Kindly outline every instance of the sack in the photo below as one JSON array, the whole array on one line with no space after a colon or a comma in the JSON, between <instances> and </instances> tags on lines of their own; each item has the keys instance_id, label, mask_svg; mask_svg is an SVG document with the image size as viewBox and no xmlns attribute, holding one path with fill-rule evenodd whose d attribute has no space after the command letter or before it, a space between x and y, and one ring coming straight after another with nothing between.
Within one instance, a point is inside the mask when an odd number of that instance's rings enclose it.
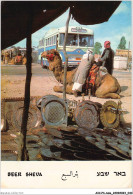
<instances>
[{"instance_id":1,"label":"sack","mask_svg":"<svg viewBox=\"0 0 133 195\"><path fill-rule=\"evenodd\" d=\"M82 87L83 85L79 83L77 83L75 82L72 89L73 91L77 91L82 92Z\"/></svg>"}]
</instances>

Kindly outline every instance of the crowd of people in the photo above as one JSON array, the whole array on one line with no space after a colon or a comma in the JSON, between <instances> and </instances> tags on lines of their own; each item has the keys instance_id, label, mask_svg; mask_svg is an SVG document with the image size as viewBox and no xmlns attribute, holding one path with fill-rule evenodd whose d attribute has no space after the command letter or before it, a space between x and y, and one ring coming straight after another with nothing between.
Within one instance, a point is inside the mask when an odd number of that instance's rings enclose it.
<instances>
[{"instance_id":1,"label":"crowd of people","mask_svg":"<svg viewBox=\"0 0 133 195\"><path fill-rule=\"evenodd\" d=\"M26 64L26 58L24 54L24 53L19 52L16 54L14 54L11 50L9 51L4 51L6 52L2 51L1 54L1 60L3 64L16 64L17 65L22 64Z\"/></svg>"}]
</instances>

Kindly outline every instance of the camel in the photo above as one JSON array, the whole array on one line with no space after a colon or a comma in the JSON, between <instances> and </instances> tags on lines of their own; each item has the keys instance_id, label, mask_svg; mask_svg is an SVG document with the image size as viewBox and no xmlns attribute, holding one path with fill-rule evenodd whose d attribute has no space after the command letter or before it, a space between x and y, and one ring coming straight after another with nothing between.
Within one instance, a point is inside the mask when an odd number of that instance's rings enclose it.
<instances>
[{"instance_id":1,"label":"camel","mask_svg":"<svg viewBox=\"0 0 133 195\"><path fill-rule=\"evenodd\" d=\"M116 78L109 74L108 73L103 76L102 75L100 69L99 72L97 74L95 82L95 96L99 98L105 98L120 99L119 92L120 94L120 86ZM62 68L62 61L60 55L57 50L52 49L48 51L44 51L41 55L41 58L47 58L49 65L49 69L51 72L52 70L57 81L63 84L64 76L64 72ZM73 79L75 74L77 70L77 68L74 69L70 71L67 71L66 80L66 93L71 94L75 93L72 91L73 83ZM63 92L63 86L54 86L53 90L56 92Z\"/></svg>"}]
</instances>

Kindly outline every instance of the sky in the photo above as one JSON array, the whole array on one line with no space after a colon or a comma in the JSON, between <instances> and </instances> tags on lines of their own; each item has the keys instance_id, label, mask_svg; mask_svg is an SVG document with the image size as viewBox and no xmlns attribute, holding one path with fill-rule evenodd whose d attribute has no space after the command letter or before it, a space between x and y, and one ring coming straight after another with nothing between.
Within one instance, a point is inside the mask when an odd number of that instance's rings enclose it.
<instances>
[{"instance_id":1,"label":"sky","mask_svg":"<svg viewBox=\"0 0 133 195\"><path fill-rule=\"evenodd\" d=\"M132 12L132 2L130 1L122 1L118 8L115 11L108 21L103 23L92 25L82 25L75 21L76 20L71 19L69 23L69 26L78 26L88 28L93 30L94 32L94 43L96 42L100 42L102 45L102 51L104 48L103 43L104 45L104 41L108 40L111 42L111 46L114 51L117 49L119 43L122 36L125 36L126 42L126 48L128 48L129 44L129 40L130 42L130 50L132 46L131 44L132 32L131 34L132 26L131 16ZM55 20L39 30L32 34L32 46L33 46L37 47L39 42L39 41L49 29L54 28L58 28L64 26L65 26L68 15L68 9L67 11ZM15 45L15 46L26 47L26 41L25 39L20 42L16 44Z\"/></svg>"}]
</instances>

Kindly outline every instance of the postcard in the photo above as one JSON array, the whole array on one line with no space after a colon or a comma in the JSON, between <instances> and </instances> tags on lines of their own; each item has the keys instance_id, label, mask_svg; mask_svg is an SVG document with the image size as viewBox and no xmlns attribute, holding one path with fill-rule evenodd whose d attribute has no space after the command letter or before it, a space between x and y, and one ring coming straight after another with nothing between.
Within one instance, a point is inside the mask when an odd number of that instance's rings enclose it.
<instances>
[{"instance_id":1,"label":"postcard","mask_svg":"<svg viewBox=\"0 0 133 195\"><path fill-rule=\"evenodd\" d=\"M132 89L132 44L131 40L132 36L131 29L132 5L132 1L16 1L1 1L1 193L32 194L58 193L95 194L114 194L123 193L132 194Z\"/></svg>"}]
</instances>

